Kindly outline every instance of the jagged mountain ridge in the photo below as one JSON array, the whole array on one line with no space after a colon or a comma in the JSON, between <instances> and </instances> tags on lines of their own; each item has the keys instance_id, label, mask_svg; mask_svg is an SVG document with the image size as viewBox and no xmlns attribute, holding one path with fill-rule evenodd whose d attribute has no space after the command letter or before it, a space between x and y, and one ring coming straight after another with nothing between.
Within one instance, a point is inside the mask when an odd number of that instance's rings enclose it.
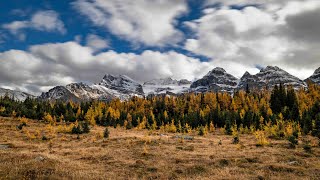
<instances>
[{"instance_id":1,"label":"jagged mountain ridge","mask_svg":"<svg viewBox=\"0 0 320 180\"><path fill-rule=\"evenodd\" d=\"M160 95L164 94L171 95L175 95L190 92L196 92L198 93L210 91L217 91L233 93L236 90L245 89L247 86L251 89L256 89L271 88L277 84L291 85L296 89L307 86L305 82L276 66L268 66L265 68L261 69L259 73L252 75L248 72L247 72L239 79L228 73L222 68L218 67L207 73L204 77L192 82L185 79L177 80L171 78L159 79L154 79L141 84L127 76L123 75L118 75L116 76L108 74L104 76L100 83L94 84L90 86L83 83L74 83L64 86L57 86L51 89L47 92L41 94L38 98L43 100L84 101L95 99L108 101L114 98L118 98L121 100L125 100L135 96L141 97L151 95ZM320 68L318 68L312 76L305 81L310 80L316 83L320 84ZM21 98L15 97L19 100L23 100L30 95L26 93L20 92L22 93ZM3 96L5 90L0 90L0 96Z\"/></svg>"},{"instance_id":2,"label":"jagged mountain ridge","mask_svg":"<svg viewBox=\"0 0 320 180\"><path fill-rule=\"evenodd\" d=\"M103 77L100 83L90 86L86 84L82 83L75 83L69 84L65 86L58 86L51 89L47 92L42 94L39 98L45 100L60 100L65 101L69 100L78 101L84 100L87 101L95 99L98 100L109 100L113 98L118 98L122 100L128 99L133 96L140 96L144 95L143 90L141 85L128 77L123 75L115 76L108 74Z\"/></svg>"},{"instance_id":3,"label":"jagged mountain ridge","mask_svg":"<svg viewBox=\"0 0 320 180\"><path fill-rule=\"evenodd\" d=\"M140 84L129 77L124 75L120 75L116 76L110 74L106 74L108 75L105 75L100 83L92 85L91 88L96 89L100 91L118 98L122 100L125 100L131 97L136 96L140 96L140 97L144 95L143 89L141 84Z\"/></svg>"},{"instance_id":4,"label":"jagged mountain ridge","mask_svg":"<svg viewBox=\"0 0 320 180\"><path fill-rule=\"evenodd\" d=\"M298 78L292 75L280 68L276 66L267 66L267 67L260 70L260 72L255 75L251 75L250 73L246 72L241 78L238 85L237 89L245 89L247 86L251 89L255 89L272 88L276 85L281 83L282 84L286 86L289 85L293 86L296 90L302 87L306 87L306 83Z\"/></svg>"},{"instance_id":5,"label":"jagged mountain ridge","mask_svg":"<svg viewBox=\"0 0 320 180\"><path fill-rule=\"evenodd\" d=\"M319 68L317 69L316 69L314 73L310 77L305 80L305 81L309 81L309 80L314 83L320 84L320 68Z\"/></svg>"},{"instance_id":6,"label":"jagged mountain ridge","mask_svg":"<svg viewBox=\"0 0 320 180\"><path fill-rule=\"evenodd\" d=\"M236 88L238 83L238 79L232 75L226 72L223 68L217 67L216 67L202 78L192 83L190 87L194 92L199 92L216 91L220 91L231 92Z\"/></svg>"},{"instance_id":7,"label":"jagged mountain ridge","mask_svg":"<svg viewBox=\"0 0 320 180\"><path fill-rule=\"evenodd\" d=\"M51 89L47 92L43 93L39 96L39 99L48 100L59 100L66 101L70 100L75 101L88 101L94 99L111 99L112 95L111 94L107 94L97 89L94 89L87 85L83 83L72 83L65 86L57 86Z\"/></svg>"},{"instance_id":8,"label":"jagged mountain ridge","mask_svg":"<svg viewBox=\"0 0 320 180\"><path fill-rule=\"evenodd\" d=\"M4 88L0 88L0 97L3 97L7 95L8 96L11 98L15 98L13 99L20 101L24 101L27 97L34 98L36 97L32 95L27 93L15 90L6 89Z\"/></svg>"}]
</instances>

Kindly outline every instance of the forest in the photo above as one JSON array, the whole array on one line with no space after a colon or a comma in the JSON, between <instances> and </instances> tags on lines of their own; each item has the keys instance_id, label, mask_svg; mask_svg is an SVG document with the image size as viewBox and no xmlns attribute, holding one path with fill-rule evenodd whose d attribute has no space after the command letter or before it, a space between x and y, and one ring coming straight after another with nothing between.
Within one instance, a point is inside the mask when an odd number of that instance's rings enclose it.
<instances>
[{"instance_id":1,"label":"forest","mask_svg":"<svg viewBox=\"0 0 320 180\"><path fill-rule=\"evenodd\" d=\"M139 129L159 130L163 132L172 132L187 133L193 130L198 130L203 135L220 127L225 134L233 135L236 140L239 133L256 133L256 136L281 138L285 137L289 138L293 136L306 135L310 134L320 138L320 86L310 83L306 89L295 90L291 87L286 87L281 84L274 87L271 91L266 89L257 91L252 90L240 91L231 94L220 92L211 92L196 94L193 93L176 96L158 96L142 98L135 97L127 101L122 101L115 99L109 102L94 101L78 103L55 101L57 102L42 101L35 99L28 98L23 102L16 101L7 96L0 98L0 116L9 117L22 117L44 121L52 125L56 125L56 123L63 122L72 127L72 133L79 134L89 132L89 128L96 125L100 126L123 127L130 129L134 128Z\"/></svg>"}]
</instances>

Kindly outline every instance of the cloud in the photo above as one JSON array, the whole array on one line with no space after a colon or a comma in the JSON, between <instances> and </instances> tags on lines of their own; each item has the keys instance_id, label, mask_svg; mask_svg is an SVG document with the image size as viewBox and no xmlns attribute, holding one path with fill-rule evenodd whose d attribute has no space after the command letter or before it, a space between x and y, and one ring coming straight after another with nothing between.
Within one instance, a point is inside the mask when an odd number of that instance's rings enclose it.
<instances>
[{"instance_id":1,"label":"cloud","mask_svg":"<svg viewBox=\"0 0 320 180\"><path fill-rule=\"evenodd\" d=\"M99 82L105 73L127 75L141 82L157 78L173 77L177 79L186 78L190 80L201 77L213 68L217 66L225 68L228 72L240 78L246 70L253 74L258 72L260 67L269 65L278 66L302 79L309 77L320 65L320 39L318 33L320 29L320 1L314 0L295 1L291 0L237 0L233 1L225 0L208 0L204 7L200 18L183 22L178 22L177 18L186 15L188 9L186 0L163 1L159 0L149 1L138 0L133 2L121 0L77 0L71 4L96 27L103 28L108 32L137 46L141 45L154 50L145 50L141 52L122 53L106 49L111 45L105 38L92 34L75 37L74 41L62 43L50 43L31 46L27 51L11 50L0 53L0 86L15 88L34 93L47 90L53 86L82 81L89 82ZM25 36L23 29L33 29L44 31L66 33L65 26L55 11L42 11L35 14L29 19L22 21L16 21L3 25L3 27L23 40ZM176 44L183 44L183 51L166 50L161 52L153 47L161 47ZM198 58L190 57L181 53L185 50L190 51L185 54L199 55L207 57L208 62L201 62ZM183 25L191 31L184 34L176 27ZM238 8L231 7L238 4ZM220 2L218 6L212 5Z\"/></svg>"},{"instance_id":2,"label":"cloud","mask_svg":"<svg viewBox=\"0 0 320 180\"><path fill-rule=\"evenodd\" d=\"M183 33L176 29L175 26L177 23L176 18L188 11L186 0L178 0L164 1L158 0L152 1L138 0L134 1L116 0L110 0L106 1L100 0L95 0L91 1L87 0L79 0L71 4L84 16L85 16L96 26L105 28L110 32L115 35L130 42L150 46L163 46L171 44L175 44L183 39Z\"/></svg>"},{"instance_id":3,"label":"cloud","mask_svg":"<svg viewBox=\"0 0 320 180\"><path fill-rule=\"evenodd\" d=\"M59 16L57 12L50 10L46 10L48 11L39 11L32 15L31 19L22 21L14 21L10 23L4 24L3 23L2 28L6 29L10 32L15 35L17 35L20 40L24 40L25 39L25 35L23 31L25 29L34 29L39 31L52 32L58 32L62 34L66 33L66 28L65 30L64 24L59 18Z\"/></svg>"},{"instance_id":4,"label":"cloud","mask_svg":"<svg viewBox=\"0 0 320 180\"><path fill-rule=\"evenodd\" d=\"M253 73L258 64L258 66L276 65L286 70L303 79L311 75L313 70L320 66L320 55L316 49L320 49L318 32L320 31L320 2L312 0L300 1L274 1L270 0L254 1L241 0L237 1L222 1L210 1L210 3L215 3L220 2L220 6L206 8L203 12L203 16L196 20L184 22L184 24L194 32L195 36L186 40L184 47L187 50L197 54L206 56L210 58L214 65L223 67L238 77L242 75L245 69L251 69ZM241 5L248 5L239 9L235 9L229 6L234 4ZM247 4L260 4L257 6L251 6ZM235 66L237 64L242 66Z\"/></svg>"},{"instance_id":5,"label":"cloud","mask_svg":"<svg viewBox=\"0 0 320 180\"><path fill-rule=\"evenodd\" d=\"M107 40L102 38L102 37L92 34L89 34L86 38L86 46L88 46L95 50L99 50L104 49L109 47L109 44Z\"/></svg>"},{"instance_id":6,"label":"cloud","mask_svg":"<svg viewBox=\"0 0 320 180\"><path fill-rule=\"evenodd\" d=\"M54 86L61 85L65 85L72 82L99 82L103 76L108 73L113 74L125 74L140 82L158 78L172 77L177 79L186 78L190 80L201 77L214 67L212 64L207 62L202 62L198 59L189 57L174 51L162 52L147 50L140 54L128 53L120 53L110 50L96 54L93 48L81 45L75 42L67 42L63 43L51 43L31 46L28 51L12 50L0 53L0 86L4 86L22 90L32 93L38 94L42 91L45 91Z\"/></svg>"},{"instance_id":7,"label":"cloud","mask_svg":"<svg viewBox=\"0 0 320 180\"><path fill-rule=\"evenodd\" d=\"M17 34L19 30L23 29L28 27L29 22L27 21L13 21L13 22L6 24L5 23L2 27L10 31L11 33L16 34Z\"/></svg>"},{"instance_id":8,"label":"cloud","mask_svg":"<svg viewBox=\"0 0 320 180\"><path fill-rule=\"evenodd\" d=\"M55 31L59 32L63 34L67 31L65 30L63 22L59 19L59 15L54 11L48 10L50 11L40 11L34 14L31 19L31 27L40 31L44 31L51 32Z\"/></svg>"}]
</instances>

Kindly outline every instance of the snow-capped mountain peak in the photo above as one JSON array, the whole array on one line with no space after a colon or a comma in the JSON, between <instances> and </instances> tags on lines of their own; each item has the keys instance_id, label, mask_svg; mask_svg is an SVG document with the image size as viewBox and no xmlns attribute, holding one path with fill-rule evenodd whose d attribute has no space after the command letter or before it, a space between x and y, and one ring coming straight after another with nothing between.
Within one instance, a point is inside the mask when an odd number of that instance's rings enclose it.
<instances>
[{"instance_id":1,"label":"snow-capped mountain peak","mask_svg":"<svg viewBox=\"0 0 320 180\"><path fill-rule=\"evenodd\" d=\"M188 91L188 90L190 86L191 82L185 79L180 80L176 80L169 77L169 78L154 79L150 81L145 82L143 85L144 92L148 95L151 94L179 94Z\"/></svg>"},{"instance_id":2,"label":"snow-capped mountain peak","mask_svg":"<svg viewBox=\"0 0 320 180\"><path fill-rule=\"evenodd\" d=\"M140 96L138 97L146 96L151 94L156 95L164 94L175 95L190 92L203 92L212 91L219 92L219 91L232 93L236 90L248 88L255 89L273 88L276 84L291 85L296 89L307 86L305 82L276 66L268 66L260 70L260 72L254 75L247 72L239 79L228 73L223 68L217 67L210 71L202 78L196 81L192 82L185 79L180 80L176 80L170 77L166 78L154 79L146 82L142 85L138 82L125 75L116 75L106 74L99 83L89 86L83 83L73 83L66 86L58 86L41 95L39 99L47 99L51 100L55 99L70 100L76 101L79 100L89 100L94 99L105 100L109 100L113 98L118 98L122 100L126 100L134 96ZM320 67L315 72L309 79L317 83L320 83Z\"/></svg>"},{"instance_id":3,"label":"snow-capped mountain peak","mask_svg":"<svg viewBox=\"0 0 320 180\"><path fill-rule=\"evenodd\" d=\"M221 75L225 74L226 72L223 68L219 67L217 67L207 73L206 76L211 76L212 74L216 75L220 74Z\"/></svg>"},{"instance_id":4,"label":"snow-capped mountain peak","mask_svg":"<svg viewBox=\"0 0 320 180\"><path fill-rule=\"evenodd\" d=\"M0 97L9 96L7 97L14 98L16 100L20 101L24 101L27 97L34 98L36 97L32 95L27 93L15 90L6 89L4 88L0 88Z\"/></svg>"},{"instance_id":5,"label":"snow-capped mountain peak","mask_svg":"<svg viewBox=\"0 0 320 180\"><path fill-rule=\"evenodd\" d=\"M312 74L308 79L305 79L307 80L305 81L310 80L315 83L320 84L320 68L316 69L314 73L313 72L313 76Z\"/></svg>"},{"instance_id":6,"label":"snow-capped mountain peak","mask_svg":"<svg viewBox=\"0 0 320 180\"><path fill-rule=\"evenodd\" d=\"M294 88L298 89L302 87L305 87L306 85L303 81L280 68L276 66L268 66L260 70L260 72L255 75L250 75L249 73L245 73L241 79L240 80L238 87L238 89L243 89L247 87L247 85L248 85L250 89L256 89L271 88L278 84L288 85L292 85Z\"/></svg>"},{"instance_id":7,"label":"snow-capped mountain peak","mask_svg":"<svg viewBox=\"0 0 320 180\"><path fill-rule=\"evenodd\" d=\"M134 94L143 95L144 93L142 87L142 85L125 75L120 75L116 76L108 74L106 75L105 75L101 82L97 85L102 86L103 86L110 89L119 91L120 92L127 94Z\"/></svg>"},{"instance_id":8,"label":"snow-capped mountain peak","mask_svg":"<svg viewBox=\"0 0 320 180\"><path fill-rule=\"evenodd\" d=\"M223 68L217 67L216 67L202 78L192 83L191 86L192 89L197 92L214 91L221 91L232 92L236 87L238 83L238 79L232 75L227 73Z\"/></svg>"}]
</instances>

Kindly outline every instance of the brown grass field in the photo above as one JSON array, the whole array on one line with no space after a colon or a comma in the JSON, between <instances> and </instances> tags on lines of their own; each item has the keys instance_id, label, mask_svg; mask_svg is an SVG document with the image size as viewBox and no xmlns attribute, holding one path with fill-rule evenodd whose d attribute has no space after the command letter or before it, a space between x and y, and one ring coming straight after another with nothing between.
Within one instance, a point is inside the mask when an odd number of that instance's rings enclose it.
<instances>
[{"instance_id":1,"label":"brown grass field","mask_svg":"<svg viewBox=\"0 0 320 180\"><path fill-rule=\"evenodd\" d=\"M292 180L301 179L320 179L320 147L312 147L312 152L308 153L304 151L301 139L296 149L290 149L286 140L270 140L270 145L263 147L257 147L254 135L240 135L240 144L232 144L232 136L222 135L219 130L204 137L197 136L195 132L188 135L194 136L194 140L184 140L174 137L179 134L160 135L157 131L152 132L135 130L129 130L109 128L110 132L110 139L105 139L101 136L105 128L96 126L92 128L89 134L84 134L79 136L63 133L57 133L57 126L50 130L45 123L29 120L28 126L18 131L16 127L20 122L16 119L10 118L0 118L0 179L288 179ZM51 140L41 140L44 133ZM303 137L311 139L313 144L318 143L311 137ZM222 143L219 145L220 139Z\"/></svg>"}]
</instances>

